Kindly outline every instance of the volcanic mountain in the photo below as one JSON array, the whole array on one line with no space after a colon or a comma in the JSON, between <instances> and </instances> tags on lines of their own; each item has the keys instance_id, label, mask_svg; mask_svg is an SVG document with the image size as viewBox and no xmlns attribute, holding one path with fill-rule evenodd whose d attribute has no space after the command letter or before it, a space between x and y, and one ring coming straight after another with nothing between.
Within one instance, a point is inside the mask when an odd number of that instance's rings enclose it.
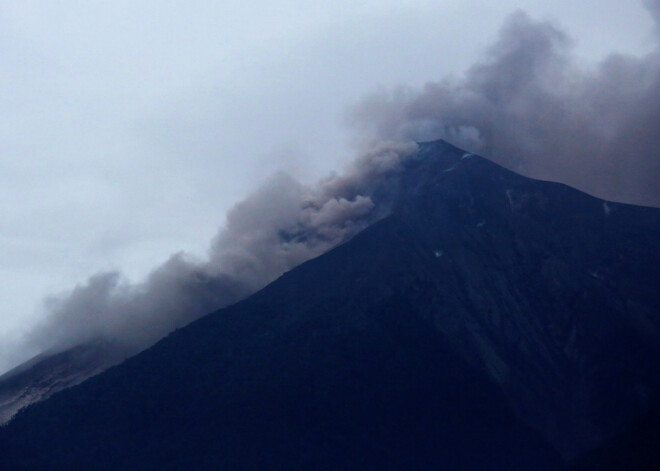
<instances>
[{"instance_id":1,"label":"volcanic mountain","mask_svg":"<svg viewBox=\"0 0 660 471\"><path fill-rule=\"evenodd\" d=\"M616 436L653 414L660 390L660 210L603 201L566 186L519 176L489 161L440 141L420 144L418 153L405 160L392 196L393 206L387 215L339 247L288 272L256 294L179 329L149 349L95 377L20 412L0 433L0 469L33 471L75 469L116 470L180 469L247 470L325 469L330 470L532 470L553 469L595 447L622 442Z\"/></svg>"}]
</instances>

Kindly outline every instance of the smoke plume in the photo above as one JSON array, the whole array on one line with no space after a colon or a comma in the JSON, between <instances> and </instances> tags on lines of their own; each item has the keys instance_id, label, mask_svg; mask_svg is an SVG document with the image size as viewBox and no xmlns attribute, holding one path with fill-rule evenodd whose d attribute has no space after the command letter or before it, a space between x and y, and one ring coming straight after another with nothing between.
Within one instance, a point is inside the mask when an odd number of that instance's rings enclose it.
<instances>
[{"instance_id":1,"label":"smoke plume","mask_svg":"<svg viewBox=\"0 0 660 471\"><path fill-rule=\"evenodd\" d=\"M405 88L368 97L351 111L350 120L362 133L379 142L409 142L443 138L474 153L481 153L517 171L534 177L565 182L603 198L660 206L660 53L657 49L643 58L612 54L594 68L583 68L571 53L571 39L552 23L535 21L521 11L509 18L483 61L472 66L464 76L427 84L421 91ZM396 182L401 161L416 150L415 144L383 145L361 156L343 176L333 175L311 189L284 175L277 175L228 213L225 226L212 241L207 260L198 261L182 253L175 254L139 284L127 283L119 273L97 274L65 296L47 301L50 316L29 337L33 350L60 349L101 339L119 347L127 355L139 351L173 330L209 312L242 299L295 266L336 246L387 213L391 188ZM660 26L660 0L647 1L648 9Z\"/></svg>"},{"instance_id":2,"label":"smoke plume","mask_svg":"<svg viewBox=\"0 0 660 471\"><path fill-rule=\"evenodd\" d=\"M129 284L117 273L104 273L93 276L66 296L47 300L50 316L31 334L30 343L38 350L59 350L93 341L112 345L125 356L145 348L178 327L214 310L235 302L256 291L288 270L342 242L387 213L389 189L395 184L402 160L416 151L416 144L391 144L380 146L358 158L344 175L332 175L312 188L305 187L289 176L280 173L273 177L247 199L237 204L228 214L225 226L212 242L207 261L196 261L182 253L176 254L151 273L142 284Z\"/></svg>"},{"instance_id":3,"label":"smoke plume","mask_svg":"<svg viewBox=\"0 0 660 471\"><path fill-rule=\"evenodd\" d=\"M532 177L563 182L603 198L639 204L660 206L660 55L658 48L642 58L613 53L598 65L588 68L579 63L572 51L571 39L551 22L535 21L523 12L515 12L505 23L496 42L488 51L484 60L471 66L463 76L426 84L420 91L406 88L370 96L351 110L348 120L361 131L380 139L421 141L442 138L473 152L482 154L514 170ZM656 22L660 26L660 0L645 2Z\"/></svg>"}]
</instances>

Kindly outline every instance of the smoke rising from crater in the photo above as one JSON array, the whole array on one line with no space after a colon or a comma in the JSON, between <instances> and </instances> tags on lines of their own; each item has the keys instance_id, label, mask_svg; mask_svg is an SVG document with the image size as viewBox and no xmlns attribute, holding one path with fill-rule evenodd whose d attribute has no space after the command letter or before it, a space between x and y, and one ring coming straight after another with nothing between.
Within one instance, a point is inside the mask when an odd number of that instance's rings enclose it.
<instances>
[{"instance_id":1,"label":"smoke rising from crater","mask_svg":"<svg viewBox=\"0 0 660 471\"><path fill-rule=\"evenodd\" d=\"M46 303L51 316L30 335L30 343L39 350L59 350L92 341L107 341L125 355L134 353L148 346L173 330L209 312L237 301L256 291L288 270L348 239L357 232L387 213L390 191L396 181L401 161L416 151L416 144L391 144L379 146L364 154L352 164L344 175L332 175L311 188L304 186L285 174L275 175L244 201L237 204L228 214L225 226L212 241L207 261L194 260L183 253L176 254L152 272L143 283L129 284L117 272L97 274L65 296L50 298Z\"/></svg>"},{"instance_id":2,"label":"smoke rising from crater","mask_svg":"<svg viewBox=\"0 0 660 471\"><path fill-rule=\"evenodd\" d=\"M488 157L510 168L533 177L564 182L600 197L632 203L660 206L660 52L658 48L644 57L635 57L614 53L594 67L584 67L572 53L572 40L552 22L534 20L520 10L510 16L501 30L498 40L488 51L484 60L471 66L462 77L427 83L421 90L406 88L370 96L352 110L348 118L351 124L376 139L426 140L443 138L459 146ZM656 21L660 26L660 0L645 2Z\"/></svg>"}]
</instances>

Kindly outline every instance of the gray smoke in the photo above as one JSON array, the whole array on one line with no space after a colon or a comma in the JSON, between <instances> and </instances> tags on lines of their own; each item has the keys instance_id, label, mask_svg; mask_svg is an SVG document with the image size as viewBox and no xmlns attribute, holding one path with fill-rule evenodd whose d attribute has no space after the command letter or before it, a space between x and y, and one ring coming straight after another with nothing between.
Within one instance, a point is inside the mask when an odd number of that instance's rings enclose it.
<instances>
[{"instance_id":1,"label":"gray smoke","mask_svg":"<svg viewBox=\"0 0 660 471\"><path fill-rule=\"evenodd\" d=\"M226 224L212 242L207 261L194 260L182 253L176 254L155 270L141 284L129 284L117 273L104 273L93 276L66 296L48 299L47 305L50 316L30 335L30 342L36 350L59 350L81 344L100 341L112 345L125 356L145 348L178 327L214 310L235 302L256 291L288 270L336 246L387 213L389 189L395 184L402 160L416 151L416 144L390 144L377 147L358 158L343 175L331 175L312 188L306 187L284 174L276 175L245 200L236 205L227 216Z\"/></svg>"},{"instance_id":2,"label":"gray smoke","mask_svg":"<svg viewBox=\"0 0 660 471\"><path fill-rule=\"evenodd\" d=\"M639 204L660 206L660 53L657 49L642 58L613 53L598 65L586 67L573 56L571 39L551 22L535 21L522 11L508 17L497 41L488 51L483 61L475 64L460 78L449 78L425 85L421 91L405 88L370 96L350 111L349 119L360 131L380 139L420 141L443 138L472 152L479 153L521 173L538 178L563 182L603 198ZM656 21L660 26L660 0L645 2Z\"/></svg>"}]
</instances>

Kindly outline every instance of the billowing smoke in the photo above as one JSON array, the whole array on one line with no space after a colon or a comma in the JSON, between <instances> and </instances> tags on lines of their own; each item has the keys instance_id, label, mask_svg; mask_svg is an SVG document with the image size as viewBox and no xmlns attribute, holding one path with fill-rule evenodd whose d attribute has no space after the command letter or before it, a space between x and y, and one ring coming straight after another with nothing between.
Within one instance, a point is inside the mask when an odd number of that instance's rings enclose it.
<instances>
[{"instance_id":1,"label":"billowing smoke","mask_svg":"<svg viewBox=\"0 0 660 471\"><path fill-rule=\"evenodd\" d=\"M380 142L409 142L443 138L473 152L484 154L517 171L540 178L561 181L605 198L660 206L660 51L655 51L642 58L614 54L590 70L578 64L571 52L571 40L552 23L535 21L520 11L510 17L483 62L473 65L464 76L427 84L422 90L404 89L369 97L351 111L351 122L366 135ZM127 283L119 273L97 274L65 296L48 300L49 316L29 337L33 350L60 349L90 341L105 340L129 355L151 344L169 332L213 310L242 299L295 266L336 246L387 213L391 188L396 183L401 161L416 150L415 144L382 145L358 158L345 175L329 177L311 189L282 174L274 177L229 213L225 226L213 240L206 260L195 260L182 253L174 255L139 284ZM650 12L660 25L660 0L647 1Z\"/></svg>"},{"instance_id":2,"label":"billowing smoke","mask_svg":"<svg viewBox=\"0 0 660 471\"><path fill-rule=\"evenodd\" d=\"M589 68L580 63L572 53L570 38L552 23L535 21L523 12L516 12L506 21L495 44L489 49L484 60L471 66L463 76L426 84L421 91L407 88L371 96L352 109L348 119L361 131L381 139L418 141L443 138L472 152L479 153L521 173L538 178L564 182L600 197L632 203L660 206L660 49L640 58L613 53L599 64ZM660 0L645 2L656 21L660 26Z\"/></svg>"},{"instance_id":3,"label":"billowing smoke","mask_svg":"<svg viewBox=\"0 0 660 471\"><path fill-rule=\"evenodd\" d=\"M228 214L226 224L212 242L207 260L196 261L182 253L176 254L152 272L142 284L129 284L117 273L105 273L96 275L64 297L50 299L47 303L51 316L31 334L31 343L39 350L59 350L85 343L102 341L113 346L115 355L128 355L145 348L173 330L205 314L239 300L259 289L286 271L342 242L387 213L391 189L396 182L402 160L416 151L416 144L393 144L379 146L356 160L343 176L333 175L311 188L305 187L289 176L281 174L272 178Z\"/></svg>"}]
</instances>

